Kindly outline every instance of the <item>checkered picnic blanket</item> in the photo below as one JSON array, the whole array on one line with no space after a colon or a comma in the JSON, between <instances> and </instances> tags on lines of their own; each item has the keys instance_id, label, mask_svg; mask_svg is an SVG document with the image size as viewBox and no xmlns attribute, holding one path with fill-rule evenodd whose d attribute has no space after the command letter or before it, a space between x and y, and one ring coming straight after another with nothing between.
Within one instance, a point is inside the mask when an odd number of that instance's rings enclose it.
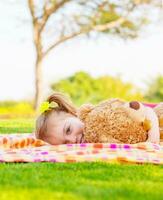
<instances>
[{"instance_id":1,"label":"checkered picnic blanket","mask_svg":"<svg viewBox=\"0 0 163 200\"><path fill-rule=\"evenodd\" d=\"M31 134L7 134L3 135L0 135L0 162L92 162L99 161L111 163L144 163L163 164L163 146L150 143L141 143L132 145L126 144L115 144L105 143L101 144L101 143L92 144L88 143L80 144L50 145L42 141L37 139Z\"/></svg>"}]
</instances>

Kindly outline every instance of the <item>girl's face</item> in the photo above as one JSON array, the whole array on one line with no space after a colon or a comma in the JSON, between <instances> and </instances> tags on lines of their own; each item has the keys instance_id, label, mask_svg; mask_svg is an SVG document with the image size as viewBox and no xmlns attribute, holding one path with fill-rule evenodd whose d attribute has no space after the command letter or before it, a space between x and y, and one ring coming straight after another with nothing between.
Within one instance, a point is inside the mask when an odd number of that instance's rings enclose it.
<instances>
[{"instance_id":1,"label":"girl's face","mask_svg":"<svg viewBox=\"0 0 163 200\"><path fill-rule=\"evenodd\" d=\"M84 124L76 117L68 113L61 111L57 113L54 112L49 116L47 124L47 133L46 138L44 138L45 141L49 143L54 145L70 143L81 143L84 141L83 132Z\"/></svg>"}]
</instances>

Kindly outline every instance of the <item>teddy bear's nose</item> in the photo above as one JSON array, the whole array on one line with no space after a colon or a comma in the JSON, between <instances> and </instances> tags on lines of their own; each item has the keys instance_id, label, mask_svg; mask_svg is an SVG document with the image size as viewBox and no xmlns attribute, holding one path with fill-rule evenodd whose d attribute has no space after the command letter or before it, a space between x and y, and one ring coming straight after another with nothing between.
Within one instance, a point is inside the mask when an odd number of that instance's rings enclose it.
<instances>
[{"instance_id":1,"label":"teddy bear's nose","mask_svg":"<svg viewBox=\"0 0 163 200\"><path fill-rule=\"evenodd\" d=\"M131 101L129 104L130 108L137 110L141 107L140 106L139 102L135 101Z\"/></svg>"}]
</instances>

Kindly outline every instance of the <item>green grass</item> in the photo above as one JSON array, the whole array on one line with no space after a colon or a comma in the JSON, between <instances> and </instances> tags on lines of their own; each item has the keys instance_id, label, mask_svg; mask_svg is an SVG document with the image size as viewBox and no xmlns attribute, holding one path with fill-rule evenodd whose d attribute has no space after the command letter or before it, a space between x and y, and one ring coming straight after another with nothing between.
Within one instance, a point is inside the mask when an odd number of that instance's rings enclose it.
<instances>
[{"instance_id":1,"label":"green grass","mask_svg":"<svg viewBox=\"0 0 163 200\"><path fill-rule=\"evenodd\" d=\"M43 163L39 164L0 164L0 170L1 174L0 179L0 199L15 199L13 200L22 199L71 199L115 199L119 200L126 199L140 199L144 200L153 199L157 200L158 199L162 200L163 194L163 167L159 166L145 165L141 166L137 165L119 165L115 164L93 163L71 164L58 164Z\"/></svg>"},{"instance_id":2,"label":"green grass","mask_svg":"<svg viewBox=\"0 0 163 200\"><path fill-rule=\"evenodd\" d=\"M2 119L4 120L0 120L0 133L29 133L33 131L34 129L34 124L35 120L33 119L12 119L8 120Z\"/></svg>"},{"instance_id":3,"label":"green grass","mask_svg":"<svg viewBox=\"0 0 163 200\"><path fill-rule=\"evenodd\" d=\"M66 164L60 163L56 164L52 163L34 163L25 164L0 164L0 200L32 200L39 199L43 200L72 199L82 200L85 199L102 199L130 200L134 199L139 200L163 200L163 166L149 165L125 165L102 163L77 163L72 164L68 163ZM24 121L25 120L6 121L0 121L1 132L18 132L24 132L24 130L33 130L34 120Z\"/></svg>"}]
</instances>

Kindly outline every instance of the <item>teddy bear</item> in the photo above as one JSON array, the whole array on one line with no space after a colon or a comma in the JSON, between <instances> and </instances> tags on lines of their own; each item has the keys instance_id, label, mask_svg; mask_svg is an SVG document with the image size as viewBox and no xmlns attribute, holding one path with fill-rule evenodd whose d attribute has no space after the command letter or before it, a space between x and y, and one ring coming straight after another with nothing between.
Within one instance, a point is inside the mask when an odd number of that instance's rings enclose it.
<instances>
[{"instance_id":1,"label":"teddy bear","mask_svg":"<svg viewBox=\"0 0 163 200\"><path fill-rule=\"evenodd\" d=\"M142 104L136 101L128 102L118 99L113 99L102 102L95 106L91 104L86 104L80 107L78 111L78 116L80 120L84 122L85 127L84 128L84 142L91 143L127 143L131 144L148 141L154 142L158 143L160 135L159 130L158 118L155 112L151 109L146 107Z\"/></svg>"}]
</instances>

